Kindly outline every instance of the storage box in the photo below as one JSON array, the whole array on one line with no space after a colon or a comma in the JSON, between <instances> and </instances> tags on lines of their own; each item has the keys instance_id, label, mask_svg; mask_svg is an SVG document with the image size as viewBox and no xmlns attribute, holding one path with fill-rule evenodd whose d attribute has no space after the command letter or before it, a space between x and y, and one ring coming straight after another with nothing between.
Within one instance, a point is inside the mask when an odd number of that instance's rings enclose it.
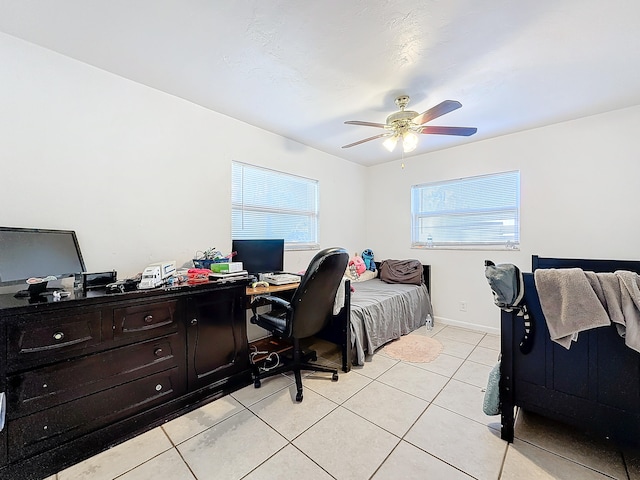
<instances>
[{"instance_id":1,"label":"storage box","mask_svg":"<svg viewBox=\"0 0 640 480\"><path fill-rule=\"evenodd\" d=\"M208 259L203 258L197 259L193 259L194 268L206 269L210 269L211 265L215 263L227 263L229 259L225 258Z\"/></svg>"},{"instance_id":2,"label":"storage box","mask_svg":"<svg viewBox=\"0 0 640 480\"><path fill-rule=\"evenodd\" d=\"M215 273L229 273L238 272L243 270L243 262L226 262L224 263L212 263L210 269Z\"/></svg>"}]
</instances>

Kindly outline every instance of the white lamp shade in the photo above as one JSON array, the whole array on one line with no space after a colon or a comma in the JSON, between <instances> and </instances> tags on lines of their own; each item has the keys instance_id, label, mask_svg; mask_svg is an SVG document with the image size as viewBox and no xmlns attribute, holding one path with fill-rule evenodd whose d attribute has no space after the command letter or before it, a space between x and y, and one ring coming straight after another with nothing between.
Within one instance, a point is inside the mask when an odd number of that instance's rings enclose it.
<instances>
[{"instance_id":1,"label":"white lamp shade","mask_svg":"<svg viewBox=\"0 0 640 480\"><path fill-rule=\"evenodd\" d=\"M398 140L397 134L387 138L383 143L384 147L389 151L391 152L394 150Z\"/></svg>"},{"instance_id":2,"label":"white lamp shade","mask_svg":"<svg viewBox=\"0 0 640 480\"><path fill-rule=\"evenodd\" d=\"M412 152L417 146L418 140L418 136L413 132L409 131L404 133L403 138L403 149L405 153Z\"/></svg>"}]
</instances>

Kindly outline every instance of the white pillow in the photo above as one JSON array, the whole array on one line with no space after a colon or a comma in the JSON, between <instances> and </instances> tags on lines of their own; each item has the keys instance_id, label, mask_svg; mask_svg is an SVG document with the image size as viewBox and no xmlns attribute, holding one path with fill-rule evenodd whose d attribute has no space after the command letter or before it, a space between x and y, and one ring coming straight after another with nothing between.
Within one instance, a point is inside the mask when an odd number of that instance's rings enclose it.
<instances>
[{"instance_id":1,"label":"white pillow","mask_svg":"<svg viewBox=\"0 0 640 480\"><path fill-rule=\"evenodd\" d=\"M366 270L356 279L352 280L352 282L361 282L365 281L370 280L377 277L377 271L374 271Z\"/></svg>"}]
</instances>

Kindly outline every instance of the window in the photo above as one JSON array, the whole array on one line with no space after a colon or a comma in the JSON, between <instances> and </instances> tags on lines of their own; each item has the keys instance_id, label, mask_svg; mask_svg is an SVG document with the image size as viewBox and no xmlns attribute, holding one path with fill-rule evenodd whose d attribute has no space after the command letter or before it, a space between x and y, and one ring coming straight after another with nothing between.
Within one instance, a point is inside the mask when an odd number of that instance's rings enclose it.
<instances>
[{"instance_id":1,"label":"window","mask_svg":"<svg viewBox=\"0 0 640 480\"><path fill-rule=\"evenodd\" d=\"M497 248L518 249L520 240L519 233L520 181L519 171L500 173L411 186L412 225L412 247L443 248Z\"/></svg>"},{"instance_id":2,"label":"window","mask_svg":"<svg viewBox=\"0 0 640 480\"><path fill-rule=\"evenodd\" d=\"M275 239L284 238L286 249L310 249L319 248L318 239L318 181L238 162L232 162L232 239Z\"/></svg>"}]
</instances>

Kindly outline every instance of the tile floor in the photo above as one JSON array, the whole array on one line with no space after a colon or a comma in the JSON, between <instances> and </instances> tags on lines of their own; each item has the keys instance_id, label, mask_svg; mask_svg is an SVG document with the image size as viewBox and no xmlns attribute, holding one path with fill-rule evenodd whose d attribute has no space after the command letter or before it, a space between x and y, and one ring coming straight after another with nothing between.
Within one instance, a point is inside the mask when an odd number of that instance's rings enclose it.
<instances>
[{"instance_id":1,"label":"tile floor","mask_svg":"<svg viewBox=\"0 0 640 480\"><path fill-rule=\"evenodd\" d=\"M640 454L619 451L611 446L582 437L570 429L530 414L518 415L515 443L509 445L499 438L499 417L488 417L482 413L483 392L489 371L497 361L499 346L498 336L438 324L431 332L423 328L411 334L435 336L444 346L443 353L432 363L411 363L395 360L379 352L347 374L341 373L337 384L319 373L304 377L304 401L295 403L295 386L291 377L279 376L264 381L260 389L249 386L54 475L47 480L105 479L134 480L161 478L172 480L239 479L266 480L296 477L310 480L339 479L548 479L640 479ZM323 363L337 362L339 357L332 346L318 341L316 347Z\"/></svg>"}]
</instances>

